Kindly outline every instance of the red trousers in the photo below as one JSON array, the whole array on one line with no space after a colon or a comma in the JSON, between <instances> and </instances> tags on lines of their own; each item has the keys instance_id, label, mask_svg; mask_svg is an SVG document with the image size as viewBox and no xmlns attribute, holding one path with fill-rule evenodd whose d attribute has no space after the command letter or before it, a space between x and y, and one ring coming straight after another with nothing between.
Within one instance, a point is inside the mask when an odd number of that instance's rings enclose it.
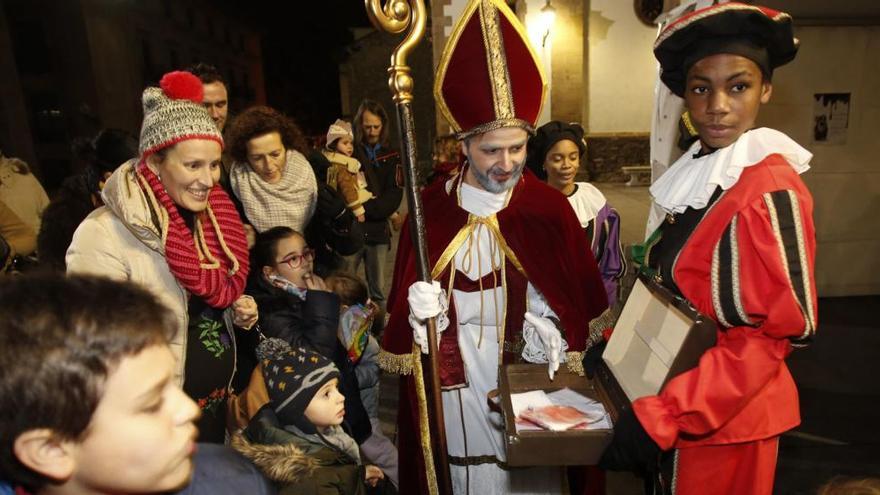
<instances>
[{"instance_id":1,"label":"red trousers","mask_svg":"<svg viewBox=\"0 0 880 495\"><path fill-rule=\"evenodd\" d=\"M677 495L725 495L729 494L772 495L778 448L778 437L773 437L768 439L734 445L705 446L677 449L676 454L672 494Z\"/></svg>"}]
</instances>

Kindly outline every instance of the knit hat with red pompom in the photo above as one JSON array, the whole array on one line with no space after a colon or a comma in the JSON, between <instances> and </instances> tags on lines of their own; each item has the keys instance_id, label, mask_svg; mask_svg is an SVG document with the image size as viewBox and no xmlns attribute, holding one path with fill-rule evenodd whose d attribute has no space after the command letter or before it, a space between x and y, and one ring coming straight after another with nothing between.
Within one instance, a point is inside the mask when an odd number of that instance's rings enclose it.
<instances>
[{"instance_id":1,"label":"knit hat with red pompom","mask_svg":"<svg viewBox=\"0 0 880 495\"><path fill-rule=\"evenodd\" d=\"M139 152L142 158L162 149L188 139L206 139L215 140L223 147L223 138L206 109L202 106L203 88L201 81L194 75L188 72L174 71L164 75L160 81L160 87L150 87L143 91L142 100L144 117L140 135Z\"/></svg>"}]
</instances>

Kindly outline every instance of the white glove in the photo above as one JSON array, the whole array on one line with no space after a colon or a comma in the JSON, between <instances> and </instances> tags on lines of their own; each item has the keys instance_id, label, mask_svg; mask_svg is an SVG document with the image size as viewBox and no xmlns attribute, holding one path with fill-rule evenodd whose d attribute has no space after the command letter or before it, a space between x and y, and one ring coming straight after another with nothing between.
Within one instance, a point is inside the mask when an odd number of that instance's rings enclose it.
<instances>
[{"instance_id":1,"label":"white glove","mask_svg":"<svg viewBox=\"0 0 880 495\"><path fill-rule=\"evenodd\" d=\"M553 380L555 372L558 370L563 349L567 347L567 342L564 341L560 332L555 325L550 319L538 316L526 311L523 333L523 337L526 342L526 346L523 351L523 357L532 362L544 357L548 365L548 373L551 380ZM536 352L534 339L535 333L543 346L543 352L544 356L539 356L540 351Z\"/></svg>"},{"instance_id":2,"label":"white glove","mask_svg":"<svg viewBox=\"0 0 880 495\"><path fill-rule=\"evenodd\" d=\"M448 306L445 295L438 281L426 282L418 281L410 285L407 298L410 309L409 322L414 331L413 336L414 342L420 346L422 353L427 354L429 351L426 320L432 317L436 318L436 326L438 334L448 327L449 321L446 313Z\"/></svg>"}]
</instances>

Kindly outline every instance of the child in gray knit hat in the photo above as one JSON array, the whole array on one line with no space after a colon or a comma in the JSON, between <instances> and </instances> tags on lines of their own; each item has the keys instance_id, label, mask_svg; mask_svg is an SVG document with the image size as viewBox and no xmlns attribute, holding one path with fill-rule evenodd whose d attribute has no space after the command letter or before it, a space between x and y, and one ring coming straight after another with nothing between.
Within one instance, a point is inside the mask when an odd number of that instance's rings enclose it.
<instances>
[{"instance_id":1,"label":"child in gray knit hat","mask_svg":"<svg viewBox=\"0 0 880 495\"><path fill-rule=\"evenodd\" d=\"M233 438L232 445L261 469L265 475L278 484L280 494L338 494L397 493L392 484L386 482L383 472L375 466L362 464L357 444L341 427L345 411L344 398L338 390L339 371L330 359L303 347L291 348L284 340L271 338L263 341L257 348L257 355L261 362L269 401L251 420L247 428Z\"/></svg>"}]
</instances>

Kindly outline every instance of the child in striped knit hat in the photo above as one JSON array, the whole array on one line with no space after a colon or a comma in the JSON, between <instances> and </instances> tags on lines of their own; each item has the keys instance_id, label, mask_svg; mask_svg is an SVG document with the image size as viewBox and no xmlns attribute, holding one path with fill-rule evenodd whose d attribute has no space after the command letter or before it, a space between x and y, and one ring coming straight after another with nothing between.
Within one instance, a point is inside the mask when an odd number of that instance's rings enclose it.
<instances>
[{"instance_id":1,"label":"child in striped knit hat","mask_svg":"<svg viewBox=\"0 0 880 495\"><path fill-rule=\"evenodd\" d=\"M380 374L378 359L380 345L370 332L374 320L379 313L379 307L368 298L368 290L364 282L350 273L336 272L325 279L328 288L340 298L340 311L338 339L346 351L346 358L352 367L360 390L360 398L367 413L372 427L371 435L360 444L361 449L365 456L381 468L391 482L397 485L398 479L398 451L393 442L383 434L379 418Z\"/></svg>"},{"instance_id":2,"label":"child in striped knit hat","mask_svg":"<svg viewBox=\"0 0 880 495\"><path fill-rule=\"evenodd\" d=\"M363 465L357 443L342 428L345 411L344 404L345 399L338 389L339 371L329 359L306 348L300 347L293 348L282 339L268 338L257 347L257 355L261 362L266 387L270 401L252 418L248 427L233 438L232 446L255 463L269 478L278 483L280 494L337 493L341 494L396 493L392 484L384 482L384 473L374 465Z\"/></svg>"}]
</instances>

